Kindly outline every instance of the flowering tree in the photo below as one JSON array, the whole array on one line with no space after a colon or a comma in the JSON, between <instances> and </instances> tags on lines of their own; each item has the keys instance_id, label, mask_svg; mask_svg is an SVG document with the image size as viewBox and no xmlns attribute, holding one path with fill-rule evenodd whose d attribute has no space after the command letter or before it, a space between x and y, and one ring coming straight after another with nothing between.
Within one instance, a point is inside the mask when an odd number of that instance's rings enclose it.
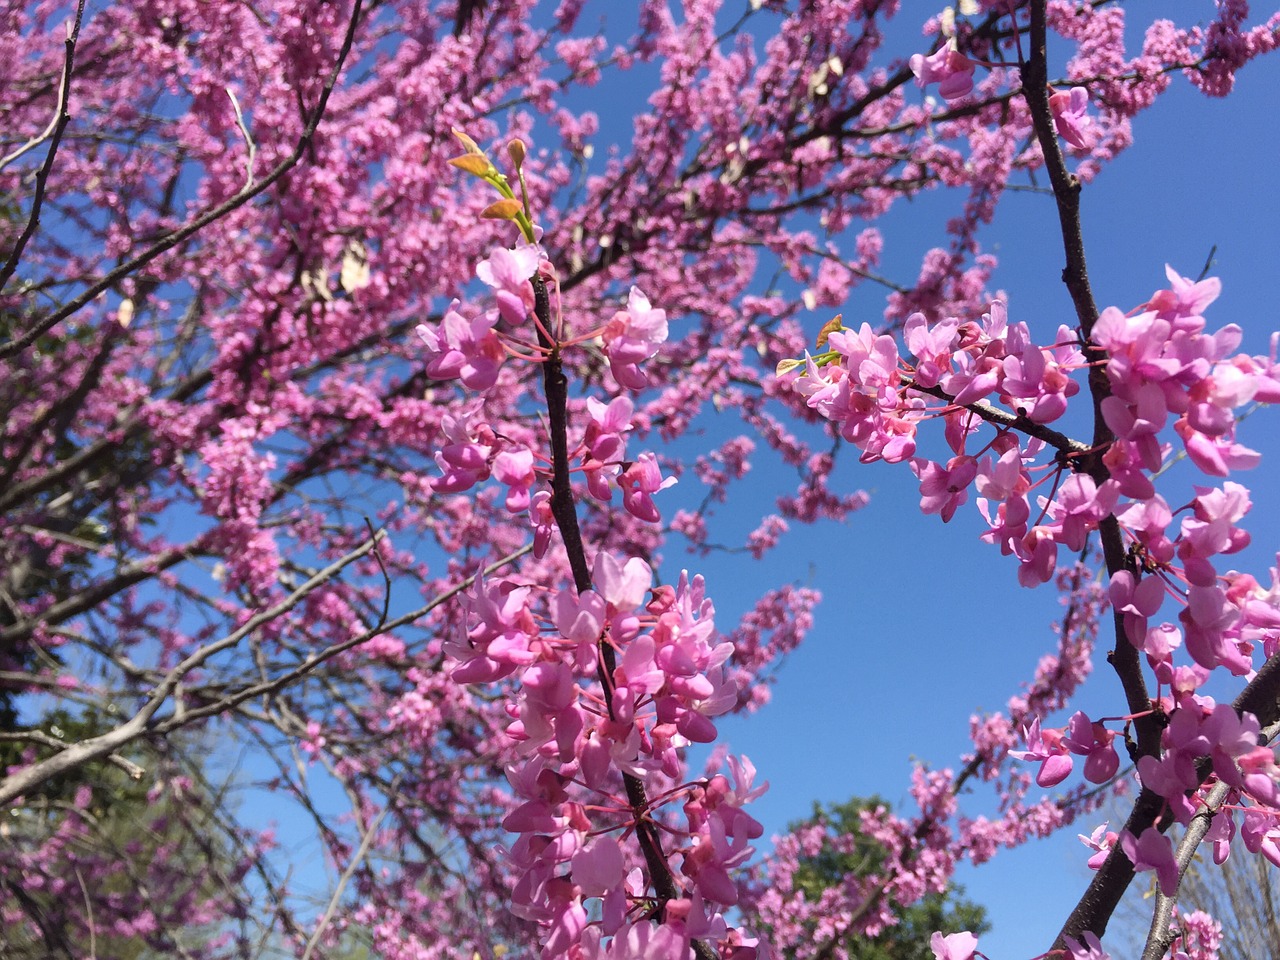
<instances>
[{"instance_id":1,"label":"flowering tree","mask_svg":"<svg viewBox=\"0 0 1280 960\"><path fill-rule=\"evenodd\" d=\"M385 956L763 957L757 924L798 957L839 955L849 934L877 935L909 904L946 887L955 865L1068 824L1100 802L1092 785L1041 800L1015 759L1038 762L1040 788L1064 782L1078 756L1089 785L1113 782L1122 735L1143 782L1126 829L1093 836L1099 873L1053 946L1091 957L1134 868L1156 870L1163 891L1147 954L1164 955L1178 879L1190 853L1168 847L1161 830L1177 819L1218 841L1240 818L1249 849L1275 855L1275 765L1265 740L1277 718L1276 593L1215 559L1243 548L1248 492L1234 481L1162 497L1170 431L1198 471L1222 479L1257 459L1234 438L1237 410L1280 392L1273 359L1238 355L1239 331L1203 332L1215 284L1181 277L1130 313L1094 305L1080 233L1078 192L1130 139L1129 122L1183 72L1208 95L1228 94L1236 70L1277 44L1277 22L1252 24L1242 3L1222 2L1208 28L1156 21L1131 55L1118 4L983 1L929 19L915 57L882 50L892 2L640 3L635 22L591 21L583 3L172 3L32 4L5 14L0 177L12 201L1 248L3 594L0 598L0 678L20 752L0 782L0 798L21 822L68 776L81 782L49 823L0 852L5 927L41 937L40 894L61 899L66 943L90 950L131 939L154 951L204 956L331 952L357 929ZM705 553L715 545L709 516L756 456L774 456L796 479L742 546L764 556L790 523L845 517L866 499L828 486L837 453L852 443L864 459L908 464L920 481L923 510L949 519L976 486L991 534L1025 587L1054 581L1069 599L1056 653L1005 715L980 720L962 773L919 770L912 787L920 815L865 814L859 829L888 852L876 874L850 877L820 911L792 883L803 838L785 839L757 885L738 882L762 830L745 807L760 791L751 762L718 754L700 775L686 769L685 746L716 740L715 717L763 705L774 665L812 623L813 592L780 585L723 634L702 579L659 562L671 533ZM331 886L289 881L290 853L229 804L190 822L237 855L224 880L178 898L146 897L173 864L153 851L135 861L94 840L94 765L108 762L148 781L148 800L181 808L204 762L179 734L191 728L251 750L264 787L312 824L334 866ZM1044 170L1060 211L1066 278L1078 324L1034 333L986 290L995 262L979 242L1011 180ZM959 190L961 210L906 284L878 274L884 239L871 221L929 188ZM745 429L693 464L708 494L702 510L664 511L663 492L682 471L665 447L718 409L737 410ZM1048 726L1086 674L1108 604L1107 640L1127 697L1114 716ZM654 84L625 147L614 147L582 91L617 74ZM869 282L889 289L882 328L807 321ZM956 795L968 781L990 782L1003 804L999 820L964 819ZM108 722L59 739L41 719L55 709ZM1080 403L1093 415L1092 435L1075 439L1054 425ZM938 957L973 956L972 934L939 931ZM1230 705L1196 692L1216 673L1238 678ZM946 459L924 457L915 435L939 420ZM167 748L175 763L139 765Z\"/></svg>"}]
</instances>

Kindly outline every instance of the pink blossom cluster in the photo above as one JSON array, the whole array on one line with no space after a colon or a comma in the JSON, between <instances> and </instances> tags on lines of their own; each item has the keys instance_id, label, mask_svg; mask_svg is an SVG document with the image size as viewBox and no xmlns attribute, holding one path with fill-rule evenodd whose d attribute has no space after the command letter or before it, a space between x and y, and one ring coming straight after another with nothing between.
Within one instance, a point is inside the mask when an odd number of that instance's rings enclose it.
<instances>
[{"instance_id":1,"label":"pink blossom cluster","mask_svg":"<svg viewBox=\"0 0 1280 960\"><path fill-rule=\"evenodd\" d=\"M601 548L595 555L589 588L540 589L513 579L489 581L479 574L464 600L466 635L443 644L451 677L459 685L514 680L505 734L517 757L506 769L515 804L501 825L516 837L507 854L517 879L511 897L512 913L542 929L542 958L687 958L694 942L718 943L721 956L749 960L763 954L756 941L729 927L722 912L740 899L733 872L750 858L764 828L741 808L760 793L750 761L728 760L732 779L719 774L683 783L682 747L716 739L715 717L741 707L746 678L727 665L735 646L718 635L702 579L682 574L676 586L657 586L647 561ZM484 393L498 380L487 359L498 349L498 323L511 343L530 319L539 329L542 345L530 359L557 363L567 342L536 312L529 277L537 270L554 282L554 274L531 247L496 252L476 272L500 293L498 313L468 327L451 307L439 329L420 327L429 373ZM557 519L546 484L554 472L553 439L544 453L510 443L486 419L483 399L444 419L444 443L434 456L443 476L432 485L439 492L461 492L491 476L507 485L506 509L530 512L535 528L535 554L545 555ZM570 456L592 498L608 503L616 486L629 515L652 524L661 519L651 496L670 484L650 452L626 461L626 435L633 429L634 402L622 393L607 402L587 398L585 431ZM648 383L640 368L667 336L666 316L633 287L627 305L601 330L611 369L620 387L638 389Z\"/></svg>"},{"instance_id":2,"label":"pink blossom cluster","mask_svg":"<svg viewBox=\"0 0 1280 960\"><path fill-rule=\"evenodd\" d=\"M554 282L554 270L535 246L499 248L477 266L476 275L494 290L497 308L470 322L464 319L455 300L438 325L418 324L417 332L426 349L426 373L437 380L460 379L465 387L482 395L496 384L501 363L507 355L525 356L520 350L534 349L533 359L545 359L546 349L528 346L516 331L533 315L533 290L529 279L538 271ZM444 441L433 454L441 475L430 487L440 493L462 493L491 477L508 487L504 506L512 513L528 512L535 531L535 552L542 557L550 542L553 527L547 491L533 492L537 483L550 477L549 458L522 442L507 439L487 422L484 400L478 400L440 418ZM675 477L665 476L654 454L646 452L626 461L626 435L632 430L635 405L625 393L606 402L587 398L587 424L573 455L576 468L586 475L588 492L604 503L620 488L625 509L640 520L655 523L661 518L652 496L676 483ZM647 384L637 364L652 357L668 334L664 311L653 309L642 292L632 288L626 310L621 310L599 331L617 383L636 390Z\"/></svg>"},{"instance_id":3,"label":"pink blossom cluster","mask_svg":"<svg viewBox=\"0 0 1280 960\"><path fill-rule=\"evenodd\" d=\"M1032 778L1003 763L1020 741L1021 727L1064 706L1089 673L1094 642L1106 596L1086 564L1078 564L1057 574L1067 615L1059 626L1058 653L1041 658L1032 683L1009 700L1006 713L972 718L973 754L964 758L965 771L916 769L911 793L919 812L914 817L899 817L884 807L862 811L859 836L835 835L819 825L777 838L764 883L753 894L752 906L778 941L796 945L797 958L827 956L825 947L845 933L873 935L894 925L901 907L927 891L943 889L962 858L983 865L1002 848L1011 848L1050 834L1098 808L1101 793L1087 783L1059 797L1029 798ZM825 844L841 851L873 837L887 857L875 876L859 879L850 877L824 891L816 902L794 883L801 859L816 856ZM963 816L956 797L974 777L993 784L999 798L999 816ZM839 918L856 917L852 924Z\"/></svg>"},{"instance_id":4,"label":"pink blossom cluster","mask_svg":"<svg viewBox=\"0 0 1280 960\"><path fill-rule=\"evenodd\" d=\"M494 953L531 935L505 908L518 868L493 852L511 795L497 785L516 748L501 694L452 682L441 667L446 637L505 689L558 651L587 714L613 702L577 665L555 618L562 585L544 417L529 389L544 353L530 280L551 259L565 272L546 331L582 390L570 398L569 456L591 552L653 560L667 531L653 523L672 465L628 450L653 432L675 441L708 411L733 411L769 454L800 479L750 537L756 553L772 548L787 524L847 516L865 497L829 489L836 454L810 449L793 421L819 417L762 370L804 349L800 303L839 304L893 261L893 232L869 224L933 188L962 193L963 211L888 304L885 320L981 314L995 262L980 241L1008 185L1045 163L1011 65L1017 41L1003 0L984 0L916 66L963 100L938 104L909 89L909 67L887 46L901 3L757 3L728 29L717 0L601 6L635 19L630 40L604 42L582 0L564 0L549 17L533 2L340 4L303 0L128 0L88 6L70 81L67 136L53 135L71 4L13 3L0 26L8 82L0 86L8 241L33 226L29 244L7 242L0 349L101 281L106 285L2 364L0 450L5 694L92 715L148 701L158 676L287 595L316 569L366 541L368 517L390 534L369 557L186 677L153 719L164 725L217 707L216 737L243 737L259 762L281 763L268 788L316 811L291 751L298 746L353 798L352 817L315 826L349 888L320 949L349 921L369 929L378 954L401 960ZM97 845L80 795L73 802L19 810L0 856L0 887L36 899L3 902L5 932L20 939L65 929L70 951L140 950L214 957L243 953L231 939L190 937L190 927L300 930L316 917L309 898L272 881L288 873L288 849L271 862L237 858L226 890L173 846ZM1276 17L1250 27L1242 0L1224 0L1206 27L1155 21L1134 57L1122 5L1052 0L1054 119L1085 181L1131 143L1129 118L1152 104L1181 70L1207 94L1225 94L1242 64L1277 44ZM1232 553L1243 502L1223 485L1232 506L1170 498L1127 525L1172 555L1113 583L1130 633L1161 681L1164 712L1201 690L1202 660L1241 666L1267 648L1272 588L1228 571L1210 583L1196 557ZM708 897L739 841L713 825L736 819L716 785L649 773L647 805L564 782L564 791L611 834L583 833L582 870L559 860L547 884L586 883L612 854L591 844L613 835L625 852L627 903L672 921L603 931L591 895L581 949L610 955L678 953L713 917ZM974 860L1067 823L1088 805L1080 793L1032 802L1026 767L1000 768L1023 727L1059 708L1089 667L1084 616L1005 713L975 722L975 753L956 777L920 776L915 794L929 813L869 827L895 848L886 879L917 892L963 855ZM545 245L497 249L487 198L455 187L451 126L530 142L519 192L544 213ZM768 665L800 641L815 597L785 588L763 598L731 635L739 654L723 664L742 708L765 702ZM915 464L935 513L952 516L970 470L994 506L1036 475L1030 449L997 437L991 476L979 450ZM373 623L389 598L448 596L476 567L524 547L532 524L535 558L414 622L309 667L306 661ZM605 150L599 117L578 108L583 84L641 90L631 140ZM720 722L675 685L681 674L635 706L641 746L664 726ZM209 850L242 848L230 807L184 824L202 790L177 794L168 822ZM657 819L682 832L669 856L683 896L667 900L632 842ZM1186 420L1199 458L1233 466L1242 454L1216 426L1215 397L1190 396ZM1001 790L1000 816L964 820L943 800L972 771ZM1157 610L1188 562L1194 575L1185 621ZM207 741L147 727L195 771ZM228 694L279 677L279 711ZM557 766L567 707L534 754ZM250 184L270 191L184 233ZM1265 849L1270 826L1254 803L1240 829ZM759 280L777 268L806 292L790 301ZM687 335L665 344L666 314L627 287L659 296ZM697 547L710 544L706 510L679 518ZM741 444L713 463L727 480L746 471ZM809 948L804 927L776 925L788 954ZM1217 588L1252 620L1219 624ZM1117 416L1145 419L1152 391L1142 389ZM459 301L413 335L426 303ZM1062 401L1051 392L1022 399L1040 417ZM1098 601L1079 583L1063 593L1095 615ZM599 329L563 330L561 313L603 321ZM995 540L1044 563L1050 546ZM51 756L51 747L22 747L23 770ZM493 296L489 309L464 302L477 283ZM658 629L645 603L635 643ZM725 954L744 947L732 929L718 943ZM595 661L624 655L611 638ZM633 512L606 510L615 490ZM1141 426L1125 441L1144 451Z\"/></svg>"},{"instance_id":5,"label":"pink blossom cluster","mask_svg":"<svg viewBox=\"0 0 1280 960\"><path fill-rule=\"evenodd\" d=\"M1105 352L1110 392L1102 411L1115 437L1100 454L1105 470L1083 470L1090 449L1043 427L1058 420L1080 388L1072 374L1086 364L1078 334L1063 326L1050 346L1034 345L1025 323L1009 324L999 301L977 322L948 318L931 325L921 313L909 317L902 334L910 359L901 355L895 338L864 325L857 332L841 329L829 334L826 353L806 357L791 387L863 451L862 460L908 461L920 481L921 510L949 519L974 489L989 529L983 538L1019 560L1018 580L1028 586L1049 580L1061 546L1077 552L1105 518L1116 517L1156 563L1169 563L1175 550L1190 587L1217 590L1209 557L1241 549L1248 537L1234 525L1249 507L1245 490L1234 483L1200 494L1176 544L1165 536L1172 515L1150 479L1165 463L1168 451L1157 438L1170 419L1192 462L1211 477L1256 464L1256 454L1236 442L1234 412L1248 402L1280 399L1276 359L1231 353L1241 340L1236 326L1206 335L1201 311L1217 294L1216 280L1193 284L1170 271L1172 287L1155 295L1147 309L1128 316L1111 307L1100 315L1088 349ZM953 457L941 462L915 456L918 425L940 417ZM1033 471L1051 470L1055 494L1032 503ZM1187 617L1200 630L1212 629L1199 594ZM971 438L986 421L995 433L977 451ZM1218 663L1231 655L1214 638L1196 646L1212 645ZM1054 460L1037 467L1048 451Z\"/></svg>"}]
</instances>

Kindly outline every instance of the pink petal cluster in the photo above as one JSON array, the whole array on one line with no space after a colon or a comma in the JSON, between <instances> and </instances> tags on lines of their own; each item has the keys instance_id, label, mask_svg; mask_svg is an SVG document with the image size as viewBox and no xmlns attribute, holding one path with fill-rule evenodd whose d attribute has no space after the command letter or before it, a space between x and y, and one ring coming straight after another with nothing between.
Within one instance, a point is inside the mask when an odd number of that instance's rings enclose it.
<instances>
[{"instance_id":1,"label":"pink petal cluster","mask_svg":"<svg viewBox=\"0 0 1280 960\"><path fill-rule=\"evenodd\" d=\"M682 577L674 589L653 590L650 566L636 557L623 561L603 551L595 559L594 589L579 595L564 589L553 596L555 632L547 634L540 628L532 589L505 580L491 586L480 578L469 595L467 639L446 644L454 680L465 683L486 682L516 674L520 698L510 706L507 734L518 746L519 758L507 772L517 803L502 825L519 836L510 853L521 876L513 892L513 910L546 930L544 957L561 957L579 944L600 956L624 956L634 946L688 951L689 940L729 936L721 910L738 902L738 889L730 873L750 856L763 828L741 808L765 789L754 785L755 770L748 760L730 760L732 779L720 775L670 788L683 769L678 751L692 742L709 742L717 736L712 718L737 706L738 691L724 667L733 645L719 639L700 578ZM690 898L667 904L665 933L629 917L631 903L646 896L646 882L616 838L599 831L635 829L626 806L601 816L588 810L609 809L619 770L650 783L651 795L680 799L681 818L663 817ZM619 654L602 695L586 685L604 669L596 646L601 637ZM590 921L590 899L599 899L600 921Z\"/></svg>"},{"instance_id":2,"label":"pink petal cluster","mask_svg":"<svg viewBox=\"0 0 1280 960\"><path fill-rule=\"evenodd\" d=\"M455 300L447 310L438 327L420 323L415 329L426 350L426 368L428 375L438 380L460 379L467 388L483 392L495 383L505 352L501 342L494 330L499 315L489 312L468 321L458 310L459 302Z\"/></svg>"},{"instance_id":3,"label":"pink petal cluster","mask_svg":"<svg viewBox=\"0 0 1280 960\"><path fill-rule=\"evenodd\" d=\"M1063 140L1077 149L1085 149L1089 145L1085 135L1091 122L1087 114L1089 97L1088 90L1083 87L1073 87L1066 91L1055 92L1049 98L1049 103L1056 130Z\"/></svg>"},{"instance_id":4,"label":"pink petal cluster","mask_svg":"<svg viewBox=\"0 0 1280 960\"><path fill-rule=\"evenodd\" d=\"M668 326L665 310L652 308L648 299L638 288L633 287L630 292L626 309L617 312L603 330L602 335L611 372L618 384L632 390L640 390L648 386L648 380L638 367L641 363L653 357L668 335Z\"/></svg>"},{"instance_id":5,"label":"pink petal cluster","mask_svg":"<svg viewBox=\"0 0 1280 960\"><path fill-rule=\"evenodd\" d=\"M1096 452L1046 428L1064 413L1086 359L1076 333L1063 327L1049 346L1034 345L1024 324L1010 324L999 302L979 322L911 316L903 327L904 354L892 337L869 328L830 333L825 354L807 357L788 386L871 460L908 461L920 483L921 509L949 521L974 486L989 529L982 537L1019 561L1019 582L1032 586L1053 576L1060 547L1079 553L1104 522L1116 522L1138 559L1111 574L1108 595L1129 642L1144 652L1159 684L1169 691L1157 708L1169 717L1157 753L1139 758L1142 784L1163 796L1178 819L1187 823L1213 782L1229 785L1237 809L1244 809L1248 845L1265 856L1277 851L1277 772L1274 751L1259 745L1257 720L1195 693L1215 669L1250 677L1259 648L1270 657L1280 644L1280 562L1266 587L1238 571L1221 572L1218 558L1240 552L1251 540L1241 524L1252 505L1248 490L1232 480L1196 488L1183 509L1175 512L1155 490L1154 478L1170 458L1169 433L1179 437L1192 465L1214 479L1256 464L1257 456L1235 440L1236 413L1245 403L1280 399L1275 358L1240 355L1237 327L1207 333L1202 312L1219 294L1216 280L1189 281L1168 268L1169 287L1129 314L1107 308L1092 329L1091 344L1109 386L1100 412L1115 438ZM1041 717L1065 703L1065 697L1022 706L1025 748L1014 750L1009 723L975 730L975 745L1040 765L1034 782L1047 789L1065 781L1080 756L1088 783L1108 783L1120 769L1115 730L1077 710L1064 729L1043 727ZM1153 828L1136 837L1101 830L1088 840L1097 867L1117 843L1140 869L1155 870L1166 893L1177 886L1177 868L1166 839ZM939 462L914 455L916 430L931 419L941 419L951 458ZM1210 837L1216 856L1226 856L1238 814L1220 811ZM986 827L968 832L975 850L995 833ZM1169 601L1177 604L1176 624L1157 620ZM1070 470L1092 454L1103 469ZM1032 492L1049 478L1052 492L1032 500ZM979 448L984 426L993 434ZM1101 947L1085 942L1084 956ZM1213 774L1203 779L1206 758Z\"/></svg>"},{"instance_id":6,"label":"pink petal cluster","mask_svg":"<svg viewBox=\"0 0 1280 960\"><path fill-rule=\"evenodd\" d=\"M917 85L922 88L938 82L940 95L947 101L963 98L973 90L975 64L957 50L955 40L951 39L931 55L915 54L909 59L909 66L916 78Z\"/></svg>"}]
</instances>

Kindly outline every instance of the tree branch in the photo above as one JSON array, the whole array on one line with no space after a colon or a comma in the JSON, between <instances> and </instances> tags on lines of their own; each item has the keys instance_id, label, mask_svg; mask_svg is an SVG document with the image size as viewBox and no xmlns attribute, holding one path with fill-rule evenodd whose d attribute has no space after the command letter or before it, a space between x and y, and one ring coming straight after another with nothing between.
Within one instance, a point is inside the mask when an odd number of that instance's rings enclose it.
<instances>
[{"instance_id":1,"label":"tree branch","mask_svg":"<svg viewBox=\"0 0 1280 960\"><path fill-rule=\"evenodd\" d=\"M47 139L50 147L35 180L35 192L30 215L22 233L0 270L0 290L6 285L16 269L27 243L34 234L38 224L47 184L65 129L70 120L68 107L75 52L83 16L85 0L79 0L73 22L67 26L67 35L64 45L64 64L59 86L55 115L48 129L0 162L0 169L33 147Z\"/></svg>"},{"instance_id":2,"label":"tree branch","mask_svg":"<svg viewBox=\"0 0 1280 960\"><path fill-rule=\"evenodd\" d=\"M372 551L385 535L380 534L320 571L279 603L253 616L235 631L189 655L167 673L140 709L122 725L104 734L67 746L53 757L20 770L0 782L0 807L57 776L93 760L108 756L147 732L147 724L163 704L174 692L185 675L218 653L233 647L251 632L291 610L317 588L332 579L347 566Z\"/></svg>"},{"instance_id":3,"label":"tree branch","mask_svg":"<svg viewBox=\"0 0 1280 960\"><path fill-rule=\"evenodd\" d=\"M550 353L542 365L553 459L552 495L551 508L564 544L578 593L592 589L592 582L576 511L570 476L567 434L567 378L564 372L558 344L551 341L545 333L553 328L547 283L539 275L532 278L540 345ZM622 775L638 841L655 890L664 909L666 903L680 898L680 892L666 860L659 831L649 816L649 803L643 781L624 771ZM602 636L597 644L599 653L598 672L607 709L611 720L614 715L611 691L616 659L613 646ZM699 960L714 960L714 954L704 942L695 940L692 947Z\"/></svg>"}]
</instances>

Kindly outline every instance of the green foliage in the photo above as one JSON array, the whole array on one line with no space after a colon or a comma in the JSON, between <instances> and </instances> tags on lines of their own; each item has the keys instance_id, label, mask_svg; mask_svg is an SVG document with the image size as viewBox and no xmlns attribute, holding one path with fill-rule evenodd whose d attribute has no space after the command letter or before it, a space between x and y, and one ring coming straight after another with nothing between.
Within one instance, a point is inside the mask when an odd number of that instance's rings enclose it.
<instances>
[{"instance_id":1,"label":"green foliage","mask_svg":"<svg viewBox=\"0 0 1280 960\"><path fill-rule=\"evenodd\" d=\"M928 942L933 931L953 932L967 930L979 936L990 930L985 908L964 898L962 886L952 884L942 893L931 893L899 913L899 923L876 936L849 935L842 939L841 946L849 957L859 960L934 960ZM877 841L862 832L860 812L887 805L879 797L855 798L825 807L815 803L813 816L802 823L792 825L792 829L819 823L827 825L829 838L849 836L853 843L826 842L814 856L802 858L793 882L809 901L816 902L824 891L841 883L849 876L864 878L877 875L885 863L887 853Z\"/></svg>"}]
</instances>

